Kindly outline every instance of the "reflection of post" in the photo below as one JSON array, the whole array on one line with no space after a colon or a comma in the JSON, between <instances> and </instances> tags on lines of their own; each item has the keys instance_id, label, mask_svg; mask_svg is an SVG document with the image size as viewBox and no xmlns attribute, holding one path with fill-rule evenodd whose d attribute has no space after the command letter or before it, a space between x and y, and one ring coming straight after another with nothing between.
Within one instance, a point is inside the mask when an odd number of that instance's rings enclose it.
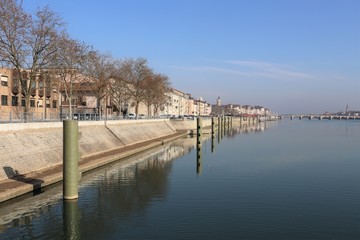
<instances>
[{"instance_id":1,"label":"reflection of post","mask_svg":"<svg viewBox=\"0 0 360 240\"><path fill-rule=\"evenodd\" d=\"M201 146L197 148L197 166L196 170L198 175L201 175L202 173L202 157L201 150L202 152Z\"/></svg>"},{"instance_id":2,"label":"reflection of post","mask_svg":"<svg viewBox=\"0 0 360 240\"><path fill-rule=\"evenodd\" d=\"M211 119L212 123L212 127L211 140L212 138L211 145L212 143L211 148L211 152L214 152L215 144L214 145L215 131L215 117L212 117Z\"/></svg>"},{"instance_id":3,"label":"reflection of post","mask_svg":"<svg viewBox=\"0 0 360 240\"><path fill-rule=\"evenodd\" d=\"M201 174L202 170L201 161L202 163L202 118L198 117L197 120L197 173L200 174Z\"/></svg>"},{"instance_id":4,"label":"reflection of post","mask_svg":"<svg viewBox=\"0 0 360 240\"><path fill-rule=\"evenodd\" d=\"M213 153L215 149L215 135L212 135L211 144L211 152Z\"/></svg>"},{"instance_id":5,"label":"reflection of post","mask_svg":"<svg viewBox=\"0 0 360 240\"><path fill-rule=\"evenodd\" d=\"M221 135L221 117L218 117L218 125L217 129L218 137L218 143L220 143Z\"/></svg>"},{"instance_id":6,"label":"reflection of post","mask_svg":"<svg viewBox=\"0 0 360 240\"><path fill-rule=\"evenodd\" d=\"M74 120L64 120L63 123L63 199L74 199L78 198L78 183L79 179L78 174L79 148L78 150L78 121Z\"/></svg>"},{"instance_id":7,"label":"reflection of post","mask_svg":"<svg viewBox=\"0 0 360 240\"><path fill-rule=\"evenodd\" d=\"M223 118L223 135L225 133L226 129L226 122L227 118L225 115Z\"/></svg>"},{"instance_id":8,"label":"reflection of post","mask_svg":"<svg viewBox=\"0 0 360 240\"><path fill-rule=\"evenodd\" d=\"M225 116L222 116L222 127L221 125L222 129L221 134L221 138L225 137L224 136L225 130Z\"/></svg>"},{"instance_id":9,"label":"reflection of post","mask_svg":"<svg viewBox=\"0 0 360 240\"><path fill-rule=\"evenodd\" d=\"M64 233L65 239L82 239L80 238L79 225L79 217L78 202L77 198L72 200L64 200L63 203L63 217Z\"/></svg>"}]
</instances>

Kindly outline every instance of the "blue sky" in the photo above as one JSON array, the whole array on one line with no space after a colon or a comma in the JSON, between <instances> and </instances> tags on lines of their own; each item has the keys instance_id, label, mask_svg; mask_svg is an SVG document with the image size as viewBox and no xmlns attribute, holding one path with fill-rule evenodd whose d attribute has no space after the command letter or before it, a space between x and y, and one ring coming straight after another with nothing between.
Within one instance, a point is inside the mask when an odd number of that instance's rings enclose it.
<instances>
[{"instance_id":1,"label":"blue sky","mask_svg":"<svg viewBox=\"0 0 360 240\"><path fill-rule=\"evenodd\" d=\"M156 72L168 75L174 88L204 99L213 104L219 95L224 104L261 105L280 113L316 113L345 111L347 103L350 110L360 110L360 1L356 0L165 0L106 0L102 1L82 0L24 0L24 6L27 11L33 11L39 6L48 5L64 19L71 37L85 42L105 53L111 53L115 58L140 57L148 58L149 64Z\"/></svg>"}]
</instances>

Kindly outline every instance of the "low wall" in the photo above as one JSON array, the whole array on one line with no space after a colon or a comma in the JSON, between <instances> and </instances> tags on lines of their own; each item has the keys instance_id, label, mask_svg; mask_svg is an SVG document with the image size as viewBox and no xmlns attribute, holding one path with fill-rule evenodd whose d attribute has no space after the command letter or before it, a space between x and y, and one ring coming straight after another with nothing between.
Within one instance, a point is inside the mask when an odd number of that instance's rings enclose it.
<instances>
[{"instance_id":1,"label":"low wall","mask_svg":"<svg viewBox=\"0 0 360 240\"><path fill-rule=\"evenodd\" d=\"M17 174L24 174L48 168L62 163L63 139L63 132L62 123L57 122L55 123L48 123L4 124L0 125L0 167L0 180L6 179L12 177ZM81 137L79 141L79 149L81 157L83 157L121 147L152 139L172 134L176 132L176 128L171 124L169 120L123 120L115 121L79 122L79 132L81 132Z\"/></svg>"},{"instance_id":2,"label":"low wall","mask_svg":"<svg viewBox=\"0 0 360 240\"><path fill-rule=\"evenodd\" d=\"M171 123L173 127L177 130L196 130L197 128L197 122L196 118L192 120L188 119L181 119L171 120ZM211 118L204 118L202 121L202 127L210 127L211 125Z\"/></svg>"}]
</instances>

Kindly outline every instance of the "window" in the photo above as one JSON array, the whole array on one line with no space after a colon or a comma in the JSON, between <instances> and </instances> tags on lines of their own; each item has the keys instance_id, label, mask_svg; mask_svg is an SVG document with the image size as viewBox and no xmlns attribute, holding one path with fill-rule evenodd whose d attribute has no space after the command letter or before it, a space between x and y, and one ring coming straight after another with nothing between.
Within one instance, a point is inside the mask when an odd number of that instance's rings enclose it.
<instances>
[{"instance_id":1,"label":"window","mask_svg":"<svg viewBox=\"0 0 360 240\"><path fill-rule=\"evenodd\" d=\"M1 95L1 105L6 106L8 105L8 96L6 95Z\"/></svg>"},{"instance_id":2,"label":"window","mask_svg":"<svg viewBox=\"0 0 360 240\"><path fill-rule=\"evenodd\" d=\"M21 106L24 107L25 107L25 103L26 105L25 99L21 99Z\"/></svg>"},{"instance_id":3,"label":"window","mask_svg":"<svg viewBox=\"0 0 360 240\"><path fill-rule=\"evenodd\" d=\"M78 102L78 99L71 99L71 104L72 106L76 106Z\"/></svg>"},{"instance_id":4,"label":"window","mask_svg":"<svg viewBox=\"0 0 360 240\"><path fill-rule=\"evenodd\" d=\"M83 96L79 98L79 102L80 102L82 106L87 106L87 102L86 99L87 101L86 97Z\"/></svg>"},{"instance_id":5,"label":"window","mask_svg":"<svg viewBox=\"0 0 360 240\"><path fill-rule=\"evenodd\" d=\"M18 97L16 96L12 96L12 106L18 106Z\"/></svg>"},{"instance_id":6,"label":"window","mask_svg":"<svg viewBox=\"0 0 360 240\"><path fill-rule=\"evenodd\" d=\"M8 86L8 77L3 75L1 75L1 86Z\"/></svg>"},{"instance_id":7,"label":"window","mask_svg":"<svg viewBox=\"0 0 360 240\"><path fill-rule=\"evenodd\" d=\"M48 98L46 101L46 108L50 108L50 100Z\"/></svg>"},{"instance_id":8,"label":"window","mask_svg":"<svg viewBox=\"0 0 360 240\"><path fill-rule=\"evenodd\" d=\"M35 101L36 100L32 99L30 101L30 107L35 107Z\"/></svg>"},{"instance_id":9,"label":"window","mask_svg":"<svg viewBox=\"0 0 360 240\"><path fill-rule=\"evenodd\" d=\"M56 108L57 106L57 101L55 100L53 100L53 108Z\"/></svg>"},{"instance_id":10,"label":"window","mask_svg":"<svg viewBox=\"0 0 360 240\"><path fill-rule=\"evenodd\" d=\"M36 95L36 82L31 82L30 93L33 97Z\"/></svg>"}]
</instances>

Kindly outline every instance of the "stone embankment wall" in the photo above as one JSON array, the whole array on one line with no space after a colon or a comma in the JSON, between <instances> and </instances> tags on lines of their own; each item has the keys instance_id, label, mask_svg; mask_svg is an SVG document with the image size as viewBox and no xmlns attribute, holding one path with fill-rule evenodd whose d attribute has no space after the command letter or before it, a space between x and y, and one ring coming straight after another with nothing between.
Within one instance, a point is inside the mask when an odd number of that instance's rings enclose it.
<instances>
[{"instance_id":1,"label":"stone embankment wall","mask_svg":"<svg viewBox=\"0 0 360 240\"><path fill-rule=\"evenodd\" d=\"M197 122L196 118L192 120L188 119L186 119L172 120L171 123L176 129L177 130L190 130L188 131L196 130L197 128ZM208 127L211 126L211 118L203 118L202 122L202 126L204 127Z\"/></svg>"},{"instance_id":2,"label":"stone embankment wall","mask_svg":"<svg viewBox=\"0 0 360 240\"><path fill-rule=\"evenodd\" d=\"M63 139L63 132L62 123L59 122L55 123L38 123L16 124L6 124L0 125L0 167L0 180L6 179L12 177L17 174L25 174L55 166L62 163ZM173 134L181 128L174 127L169 120L124 120L120 121L79 122L79 131L81 136L79 142L79 149L81 157L85 157L94 154L108 151L112 149L119 148L140 142L149 140Z\"/></svg>"}]
</instances>

